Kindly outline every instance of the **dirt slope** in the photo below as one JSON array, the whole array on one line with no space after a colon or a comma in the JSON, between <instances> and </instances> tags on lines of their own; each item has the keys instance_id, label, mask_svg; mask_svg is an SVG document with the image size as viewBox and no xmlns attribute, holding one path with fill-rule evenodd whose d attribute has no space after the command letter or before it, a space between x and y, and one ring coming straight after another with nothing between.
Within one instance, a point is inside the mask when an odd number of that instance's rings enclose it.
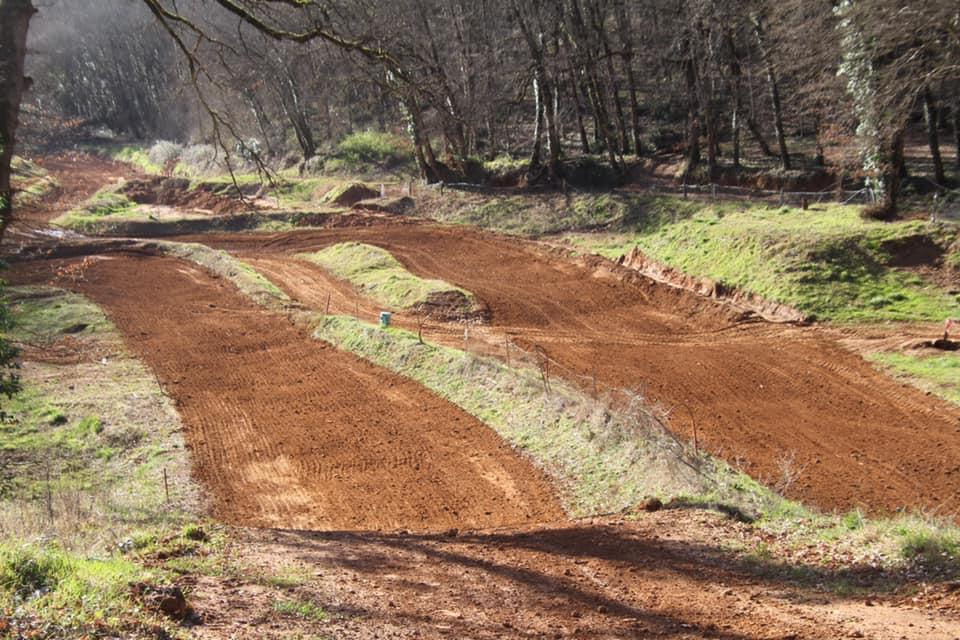
<instances>
[{"instance_id":1,"label":"dirt slope","mask_svg":"<svg viewBox=\"0 0 960 640\"><path fill-rule=\"evenodd\" d=\"M266 271L296 297L319 306L315 291L342 288L314 270L312 275L301 266L281 267L291 254L351 239L386 247L415 274L443 279L473 292L491 308L493 327L530 347L538 345L568 371L561 373L582 383L595 375L600 382L619 388L638 389L671 411L674 429L692 439L694 423L701 443L762 480L785 487L790 495L831 510L861 506L875 512L920 507L955 516L960 508L960 412L952 405L895 382L840 345L833 331L738 322L736 310L638 277L624 280L609 269L589 269L516 240L458 228L390 225L277 234L194 238L253 259L267 260ZM354 303L341 305L340 312L353 313Z\"/></svg>"},{"instance_id":2,"label":"dirt slope","mask_svg":"<svg viewBox=\"0 0 960 640\"><path fill-rule=\"evenodd\" d=\"M121 257L97 260L75 287L103 306L125 336L132 350L154 369L182 415L197 477L211 493L215 516L233 524L290 528L438 530L447 527L485 527L562 518L563 512L544 475L516 454L488 427L417 384L319 343L283 316L262 311L229 285L186 263L161 258ZM50 265L34 264L32 279L43 279ZM15 279L31 279L18 269Z\"/></svg>"}]
</instances>

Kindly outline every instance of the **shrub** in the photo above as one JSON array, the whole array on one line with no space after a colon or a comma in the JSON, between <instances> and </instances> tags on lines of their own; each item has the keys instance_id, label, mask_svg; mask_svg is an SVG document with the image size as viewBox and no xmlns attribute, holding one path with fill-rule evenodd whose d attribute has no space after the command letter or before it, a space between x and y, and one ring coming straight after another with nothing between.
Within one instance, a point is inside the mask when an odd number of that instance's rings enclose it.
<instances>
[{"instance_id":1,"label":"shrub","mask_svg":"<svg viewBox=\"0 0 960 640\"><path fill-rule=\"evenodd\" d=\"M408 141L401 137L385 133L369 131L352 134L343 139L338 145L334 157L344 162L345 168L356 169L368 165L375 165L384 169L397 168L413 163L413 155Z\"/></svg>"},{"instance_id":2,"label":"shrub","mask_svg":"<svg viewBox=\"0 0 960 640\"><path fill-rule=\"evenodd\" d=\"M183 151L183 146L174 142L166 141L157 141L149 150L147 155L150 162L158 166L165 168L176 163Z\"/></svg>"},{"instance_id":3,"label":"shrub","mask_svg":"<svg viewBox=\"0 0 960 640\"><path fill-rule=\"evenodd\" d=\"M219 156L216 147L206 144L188 146L183 150L180 156L180 162L182 166L186 168L188 173L200 175L208 174L216 171L220 163L218 162Z\"/></svg>"}]
</instances>

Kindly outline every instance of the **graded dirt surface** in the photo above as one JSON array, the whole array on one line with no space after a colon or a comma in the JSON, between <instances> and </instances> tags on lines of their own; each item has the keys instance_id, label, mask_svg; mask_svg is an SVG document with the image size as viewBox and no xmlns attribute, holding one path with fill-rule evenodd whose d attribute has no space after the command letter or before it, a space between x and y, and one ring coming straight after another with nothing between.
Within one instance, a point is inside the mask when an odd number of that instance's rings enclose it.
<instances>
[{"instance_id":1,"label":"graded dirt surface","mask_svg":"<svg viewBox=\"0 0 960 640\"><path fill-rule=\"evenodd\" d=\"M324 637L364 640L422 638L548 638L601 639L643 638L757 640L867 638L874 640L954 640L960 632L960 622L941 597L917 596L914 588L905 588L903 594L839 596L836 589L863 589L879 576L869 568L830 569L824 566L794 573L775 559L750 558L728 547L768 545L754 528L709 512L669 510L628 519L610 518L464 533L456 536L380 533L242 532L230 551L233 561L247 568L248 579L205 577L189 582L191 602L205 622L193 630L197 637L214 639ZM277 601L320 603L329 617L313 624L279 614L272 604ZM306 575L301 584L282 590L256 583L256 576Z\"/></svg>"},{"instance_id":2,"label":"graded dirt surface","mask_svg":"<svg viewBox=\"0 0 960 640\"><path fill-rule=\"evenodd\" d=\"M546 478L481 422L416 384L315 340L284 316L263 311L228 284L187 263L157 257L121 256L95 260L78 283L65 283L100 304L122 332L131 350L153 369L167 393L173 397L184 422L196 476L211 495L213 515L225 522L244 525L335 530L439 530L456 527L488 527L560 519L564 514ZM41 262L15 274L15 281L45 281L51 265Z\"/></svg>"},{"instance_id":3,"label":"graded dirt surface","mask_svg":"<svg viewBox=\"0 0 960 640\"><path fill-rule=\"evenodd\" d=\"M442 279L470 291L491 309L491 329L474 329L475 335L491 334L489 344L500 345L506 336L525 350L543 349L550 359L553 372L588 388L594 376L602 387L637 390L669 411L672 429L692 441L695 427L700 444L761 480L785 490L789 495L828 510L862 507L875 514L920 508L951 518L960 513L960 411L955 406L890 379L840 343L841 334L831 329L742 321L740 311L684 291L658 284L601 260L567 258L534 244L459 227L387 225L269 234L198 236L189 239L229 250L253 264L295 298L320 309L331 292L331 312L376 316L368 305L361 306L348 287L291 256L349 240L369 243L388 249L415 275ZM426 337L462 344L463 327L429 328ZM416 328L416 319L399 315L399 324Z\"/></svg>"}]
</instances>

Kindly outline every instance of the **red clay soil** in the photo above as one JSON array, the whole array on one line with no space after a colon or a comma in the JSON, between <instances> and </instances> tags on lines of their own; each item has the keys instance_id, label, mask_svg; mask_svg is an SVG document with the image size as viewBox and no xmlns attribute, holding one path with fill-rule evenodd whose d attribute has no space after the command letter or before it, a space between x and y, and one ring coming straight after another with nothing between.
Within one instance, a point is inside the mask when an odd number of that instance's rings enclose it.
<instances>
[{"instance_id":1,"label":"red clay soil","mask_svg":"<svg viewBox=\"0 0 960 640\"><path fill-rule=\"evenodd\" d=\"M692 440L694 424L701 444L760 479L785 489L789 495L829 510L861 507L875 513L920 508L954 518L960 510L960 411L955 406L894 381L842 346L832 330L739 322L736 309L605 266L593 268L550 254L534 245L486 233L427 225L383 225L372 227L239 236L206 236L191 238L253 259L294 296L319 308L318 292L336 289L321 271L277 266L297 252L318 250L333 243L351 240L371 243L389 250L413 273L445 280L470 291L490 307L494 328L526 346L540 346L565 369L558 372L581 384L595 375L600 384L638 390L670 411L673 430ZM334 310L353 313L352 304Z\"/></svg>"},{"instance_id":2,"label":"red clay soil","mask_svg":"<svg viewBox=\"0 0 960 640\"><path fill-rule=\"evenodd\" d=\"M74 287L101 305L123 333L131 350L151 367L174 400L184 422L195 475L211 495L213 515L228 523L269 527L351 530L399 529L436 530L452 527L487 527L561 519L564 512L544 475L510 448L484 424L415 383L318 342L284 316L263 311L229 284L189 264L165 258L130 256L96 260ZM14 281L44 281L52 265L43 262L17 266Z\"/></svg>"}]
</instances>

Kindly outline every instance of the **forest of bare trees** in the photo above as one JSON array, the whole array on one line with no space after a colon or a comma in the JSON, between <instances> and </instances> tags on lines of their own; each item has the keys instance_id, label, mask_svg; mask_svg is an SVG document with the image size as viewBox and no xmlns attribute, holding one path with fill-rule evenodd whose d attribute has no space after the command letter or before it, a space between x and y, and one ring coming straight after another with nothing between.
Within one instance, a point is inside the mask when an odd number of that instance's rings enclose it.
<instances>
[{"instance_id":1,"label":"forest of bare trees","mask_svg":"<svg viewBox=\"0 0 960 640\"><path fill-rule=\"evenodd\" d=\"M140 140L217 141L226 149L239 140L256 140L265 158L296 154L306 161L349 132L368 129L395 132L409 138L421 176L431 181L470 176L475 163L505 155L529 160L529 179L549 182L564 177L566 159L587 154L622 175L636 159L669 152L683 158L676 175L690 181L715 179L719 173L759 164L785 171L821 167L867 184L882 202L893 206L904 173L903 142L908 129L925 132L934 166L932 181L947 184L941 145L960 146L960 7L952 0L745 0L449 0L343 1L161 0L61 0L44 2L32 23L27 68L35 83L28 99L31 113L85 121ZM19 3L2 0L3 11Z\"/></svg>"}]
</instances>

